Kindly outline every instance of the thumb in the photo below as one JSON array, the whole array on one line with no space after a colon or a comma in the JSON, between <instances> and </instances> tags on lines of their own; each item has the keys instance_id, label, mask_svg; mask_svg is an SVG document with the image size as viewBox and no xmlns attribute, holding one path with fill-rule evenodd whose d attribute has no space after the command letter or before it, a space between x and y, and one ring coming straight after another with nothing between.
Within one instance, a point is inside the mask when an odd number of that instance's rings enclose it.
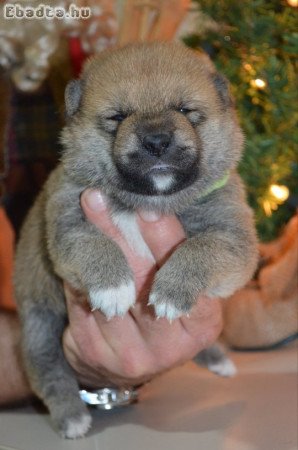
<instances>
[{"instance_id":1,"label":"thumb","mask_svg":"<svg viewBox=\"0 0 298 450\"><path fill-rule=\"evenodd\" d=\"M87 189L81 194L81 205L84 212L88 220L92 223L98 228L105 234L117 242L121 238L121 234L119 229L115 226L110 216L108 207L107 200L99 190Z\"/></svg>"},{"instance_id":2,"label":"thumb","mask_svg":"<svg viewBox=\"0 0 298 450\"><path fill-rule=\"evenodd\" d=\"M140 210L138 213L138 222L141 233L145 241L152 253L159 266L161 266L164 262L179 244L184 241L186 237L183 228L181 224L175 215L167 215L159 216L154 213Z\"/></svg>"}]
</instances>

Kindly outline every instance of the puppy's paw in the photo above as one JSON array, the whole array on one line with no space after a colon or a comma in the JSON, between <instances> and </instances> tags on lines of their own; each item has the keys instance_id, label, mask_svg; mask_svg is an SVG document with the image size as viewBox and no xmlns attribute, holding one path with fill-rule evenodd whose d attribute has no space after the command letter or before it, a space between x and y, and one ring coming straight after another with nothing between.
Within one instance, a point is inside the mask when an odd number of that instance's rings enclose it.
<instances>
[{"instance_id":1,"label":"puppy's paw","mask_svg":"<svg viewBox=\"0 0 298 450\"><path fill-rule=\"evenodd\" d=\"M212 372L220 376L227 377L231 377L237 374L237 369L235 365L231 359L227 355L224 347L221 344L217 343L206 349L201 351L193 360L203 367L206 367Z\"/></svg>"},{"instance_id":2,"label":"puppy's paw","mask_svg":"<svg viewBox=\"0 0 298 450\"><path fill-rule=\"evenodd\" d=\"M175 258L175 252L171 257L157 273L154 281L152 290L149 297L149 304L153 305L157 316L160 317L164 317L171 321L189 312L196 301L197 295L197 287L185 271L181 267L179 258Z\"/></svg>"},{"instance_id":3,"label":"puppy's paw","mask_svg":"<svg viewBox=\"0 0 298 450\"><path fill-rule=\"evenodd\" d=\"M154 306L155 311L157 318L165 318L169 320L171 322L176 319L183 315L183 311L179 310L174 304L173 305L170 299L164 298L155 293L151 293L149 297L149 301L148 305L150 305Z\"/></svg>"},{"instance_id":4,"label":"puppy's paw","mask_svg":"<svg viewBox=\"0 0 298 450\"><path fill-rule=\"evenodd\" d=\"M211 363L208 365L208 369L212 372L220 376L225 377L232 377L236 375L237 373L237 369L235 365L232 360L226 357L226 358L220 361Z\"/></svg>"},{"instance_id":5,"label":"puppy's paw","mask_svg":"<svg viewBox=\"0 0 298 450\"><path fill-rule=\"evenodd\" d=\"M98 309L102 311L108 319L109 319L115 316L124 316L125 314L135 302L136 296L134 281L130 280L126 282L115 288L113 287L106 289L98 289L94 288L90 290L89 294L90 302L92 310Z\"/></svg>"},{"instance_id":6,"label":"puppy's paw","mask_svg":"<svg viewBox=\"0 0 298 450\"><path fill-rule=\"evenodd\" d=\"M60 433L63 438L72 439L80 438L84 436L90 428L92 420L90 413L84 413L78 416L67 418L63 421L63 423L60 427Z\"/></svg>"}]
</instances>

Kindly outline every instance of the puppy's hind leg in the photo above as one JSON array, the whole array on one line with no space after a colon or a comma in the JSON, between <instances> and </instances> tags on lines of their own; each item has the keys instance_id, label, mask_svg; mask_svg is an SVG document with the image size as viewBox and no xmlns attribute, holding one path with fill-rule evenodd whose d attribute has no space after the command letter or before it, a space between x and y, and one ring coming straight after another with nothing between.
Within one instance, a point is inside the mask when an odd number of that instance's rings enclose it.
<instances>
[{"instance_id":1,"label":"puppy's hind leg","mask_svg":"<svg viewBox=\"0 0 298 450\"><path fill-rule=\"evenodd\" d=\"M235 365L231 359L227 355L222 345L217 343L212 346L200 352L194 359L195 362L202 366L208 368L212 372L218 375L225 377L232 377L237 373L237 369Z\"/></svg>"},{"instance_id":2,"label":"puppy's hind leg","mask_svg":"<svg viewBox=\"0 0 298 450\"><path fill-rule=\"evenodd\" d=\"M79 386L72 370L65 359L62 348L61 340L63 331L65 327L65 320L63 316L55 312L43 303L31 307L25 314L23 322L23 346L24 360L32 387L36 394L41 398L48 408L55 426L58 428L61 435L66 438L76 438L84 436L90 427L91 423L91 417L86 407L79 397Z\"/></svg>"}]
</instances>

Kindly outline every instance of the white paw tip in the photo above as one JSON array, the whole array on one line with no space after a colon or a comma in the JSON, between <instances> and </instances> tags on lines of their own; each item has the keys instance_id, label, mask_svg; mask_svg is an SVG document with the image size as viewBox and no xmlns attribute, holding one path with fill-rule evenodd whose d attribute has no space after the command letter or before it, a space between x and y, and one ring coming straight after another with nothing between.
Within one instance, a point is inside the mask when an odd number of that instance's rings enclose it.
<instances>
[{"instance_id":1,"label":"white paw tip","mask_svg":"<svg viewBox=\"0 0 298 450\"><path fill-rule=\"evenodd\" d=\"M237 369L233 361L228 358L224 359L224 360L217 363L212 364L208 365L208 369L214 373L221 376L226 377L231 377L236 375L237 373Z\"/></svg>"},{"instance_id":2,"label":"white paw tip","mask_svg":"<svg viewBox=\"0 0 298 450\"><path fill-rule=\"evenodd\" d=\"M82 416L76 419L71 419L67 420L66 426L65 430L62 431L62 435L64 438L73 439L79 438L84 436L90 428L91 426L92 419L90 415L88 414L83 414Z\"/></svg>"},{"instance_id":3,"label":"white paw tip","mask_svg":"<svg viewBox=\"0 0 298 450\"><path fill-rule=\"evenodd\" d=\"M183 315L183 312L177 309L175 306L168 302L164 302L158 303L155 302L156 296L155 294L151 294L149 303L154 305L155 311L157 318L161 318L163 317L167 319L171 322L176 319Z\"/></svg>"},{"instance_id":4,"label":"white paw tip","mask_svg":"<svg viewBox=\"0 0 298 450\"><path fill-rule=\"evenodd\" d=\"M127 283L124 283L116 288L103 289L95 290L91 290L89 294L91 306L92 310L98 309L102 311L108 319L109 319L115 316L124 316L127 311L132 307L135 302L136 293L135 292L135 286L132 280Z\"/></svg>"}]
</instances>

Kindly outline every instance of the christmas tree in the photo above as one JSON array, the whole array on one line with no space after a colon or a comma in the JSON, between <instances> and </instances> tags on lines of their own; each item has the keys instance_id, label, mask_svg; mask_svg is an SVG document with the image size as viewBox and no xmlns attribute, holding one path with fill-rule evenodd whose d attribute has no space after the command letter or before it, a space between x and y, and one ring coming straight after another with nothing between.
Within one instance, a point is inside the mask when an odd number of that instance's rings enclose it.
<instances>
[{"instance_id":1,"label":"christmas tree","mask_svg":"<svg viewBox=\"0 0 298 450\"><path fill-rule=\"evenodd\" d=\"M294 212L297 205L298 156L297 147L298 138L297 129L297 86L295 82L295 65L298 46L297 19L297 0L242 0L199 0L197 4L200 14L202 26L198 26L198 33L186 39L186 43L192 47L201 48L207 52L217 67L230 81L240 119L246 138L245 153L239 169L247 187L249 201L255 212L257 226L260 238L264 241L274 238Z\"/></svg>"}]
</instances>

